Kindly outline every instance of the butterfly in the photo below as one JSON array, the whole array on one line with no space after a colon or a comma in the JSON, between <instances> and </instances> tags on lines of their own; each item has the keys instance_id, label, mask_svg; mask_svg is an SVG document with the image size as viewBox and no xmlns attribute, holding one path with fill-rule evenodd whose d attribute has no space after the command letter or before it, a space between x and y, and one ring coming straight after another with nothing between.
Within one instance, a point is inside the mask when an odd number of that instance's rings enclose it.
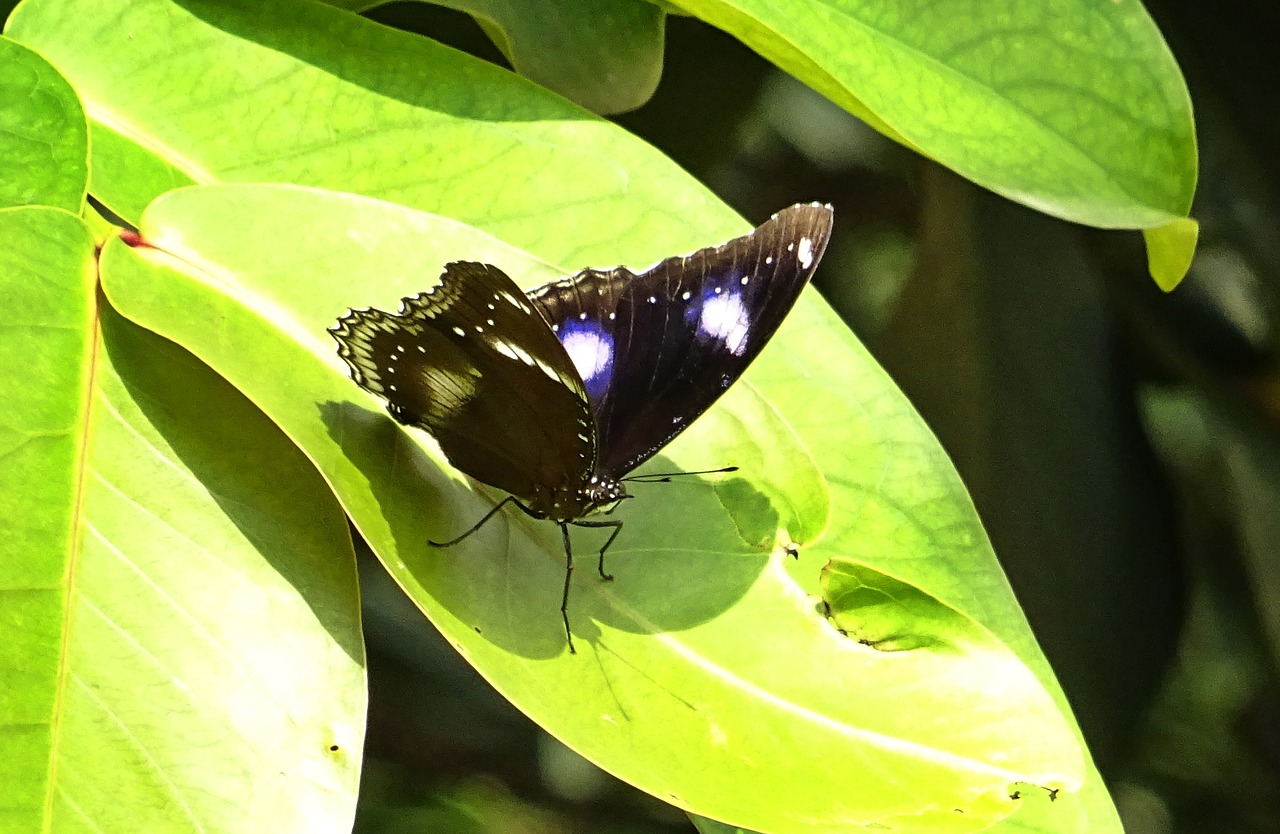
<instances>
[{"instance_id":1,"label":"butterfly","mask_svg":"<svg viewBox=\"0 0 1280 834\"><path fill-rule=\"evenodd\" d=\"M818 265L831 233L832 208L817 203L786 208L745 236L688 255L669 258L638 275L621 266L610 270L588 269L525 293L495 265L464 261L446 264L438 286L402 300L399 314L374 309L350 310L330 330L356 384L384 400L395 421L430 432L455 468L509 494L464 534L435 546L452 546L474 532L509 503L535 519L552 519L561 529L567 563L561 608L569 651L575 651L567 614L573 562L569 526L612 529L600 552L598 571L605 580L604 554L623 528L620 520L586 518L629 497L624 477L681 433L737 380L779 327Z\"/></svg>"}]
</instances>

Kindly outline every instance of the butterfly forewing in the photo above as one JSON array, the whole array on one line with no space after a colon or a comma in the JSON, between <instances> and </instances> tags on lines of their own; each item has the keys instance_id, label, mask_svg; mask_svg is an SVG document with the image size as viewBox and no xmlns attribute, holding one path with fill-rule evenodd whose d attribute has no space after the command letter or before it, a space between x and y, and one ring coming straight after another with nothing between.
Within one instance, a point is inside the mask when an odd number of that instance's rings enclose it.
<instances>
[{"instance_id":1,"label":"butterfly forewing","mask_svg":"<svg viewBox=\"0 0 1280 834\"><path fill-rule=\"evenodd\" d=\"M826 246L831 230L831 208L815 204L795 206L779 213L747 236L683 257L670 258L638 276L623 268L605 272L591 270L531 292L531 297L556 333L584 380L596 420L600 453L598 472L619 477L648 458L695 420L738 378L772 336L810 278Z\"/></svg>"},{"instance_id":2,"label":"butterfly forewing","mask_svg":"<svg viewBox=\"0 0 1280 834\"><path fill-rule=\"evenodd\" d=\"M389 401L389 409L399 421L423 428L435 437L452 465L483 482L515 495L536 511L550 512L549 495L578 488L596 468L595 426L583 385L563 347L521 290L495 266L460 261L447 265L439 286L425 293L404 299L399 315L376 310L351 311L331 330L357 384Z\"/></svg>"}]
</instances>

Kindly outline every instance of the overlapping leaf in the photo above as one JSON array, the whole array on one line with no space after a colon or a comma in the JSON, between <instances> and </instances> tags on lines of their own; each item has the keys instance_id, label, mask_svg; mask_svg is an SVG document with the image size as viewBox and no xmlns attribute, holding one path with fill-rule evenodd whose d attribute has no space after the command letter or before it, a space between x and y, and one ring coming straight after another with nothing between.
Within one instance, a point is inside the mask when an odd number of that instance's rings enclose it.
<instances>
[{"instance_id":1,"label":"overlapping leaf","mask_svg":"<svg viewBox=\"0 0 1280 834\"><path fill-rule=\"evenodd\" d=\"M608 114L628 111L643 105L654 92L662 72L665 13L658 5L641 0L612 0L604 7L593 0L453 0L443 4L474 16L518 72L595 113ZM360 12L383 4L373 0L329 0L331 5Z\"/></svg>"}]
</instances>

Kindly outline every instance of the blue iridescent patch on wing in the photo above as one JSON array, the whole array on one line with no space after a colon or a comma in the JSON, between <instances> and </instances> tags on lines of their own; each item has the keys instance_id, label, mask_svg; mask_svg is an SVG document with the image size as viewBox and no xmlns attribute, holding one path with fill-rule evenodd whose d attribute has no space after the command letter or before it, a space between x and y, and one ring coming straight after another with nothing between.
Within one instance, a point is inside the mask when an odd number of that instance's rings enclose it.
<instances>
[{"instance_id":1,"label":"blue iridescent patch on wing","mask_svg":"<svg viewBox=\"0 0 1280 834\"><path fill-rule=\"evenodd\" d=\"M557 337L567 352L582 380L590 400L596 402L603 397L612 379L614 366L614 336L599 323L589 318L568 319L554 329Z\"/></svg>"}]
</instances>

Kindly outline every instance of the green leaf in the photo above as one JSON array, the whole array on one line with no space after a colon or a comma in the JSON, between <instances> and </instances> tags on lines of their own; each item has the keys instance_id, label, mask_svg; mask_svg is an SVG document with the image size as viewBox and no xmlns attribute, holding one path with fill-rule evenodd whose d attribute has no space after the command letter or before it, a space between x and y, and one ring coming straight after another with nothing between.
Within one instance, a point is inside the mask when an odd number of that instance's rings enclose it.
<instances>
[{"instance_id":1,"label":"green leaf","mask_svg":"<svg viewBox=\"0 0 1280 834\"><path fill-rule=\"evenodd\" d=\"M89 830L105 832L196 830L349 831L363 745L365 689L354 561L343 515L307 460L244 398L179 347L124 321L95 297L93 242L82 220L55 209L12 209L0 213L0 272L12 279L0 351L9 373L0 473L0 504L7 532L0 540L0 712L0 830Z\"/></svg>"},{"instance_id":2,"label":"green leaf","mask_svg":"<svg viewBox=\"0 0 1280 834\"><path fill-rule=\"evenodd\" d=\"M0 829L38 831L47 799L50 753L62 679L61 637L67 615L66 586L78 510L76 473L86 451L83 424L86 415L93 344L93 241L76 217L58 209L30 208L0 210L0 274L6 275L10 311L0 331L0 362L12 372L4 374L6 417L0 428L0 516L4 517L5 533L0 539L0 785Z\"/></svg>"},{"instance_id":3,"label":"green leaf","mask_svg":"<svg viewBox=\"0 0 1280 834\"><path fill-rule=\"evenodd\" d=\"M473 15L518 73L598 114L622 113L645 104L655 91L662 72L665 14L657 5L641 0L611 0L606 5L592 0L452 0L439 4ZM365 0L332 0L331 5L359 12L382 4Z\"/></svg>"},{"instance_id":4,"label":"green leaf","mask_svg":"<svg viewBox=\"0 0 1280 834\"><path fill-rule=\"evenodd\" d=\"M741 228L738 218L708 191L654 148L524 78L426 39L384 27L341 10L301 0L264 4L243 0L136 0L115 11L110 27L85 27L101 13L93 0L31 0L15 11L8 34L46 55L73 83L94 118L94 196L132 223L151 199L179 184L221 181L284 181L367 194L466 221L547 258L600 264L622 258L641 264L663 256L670 247L693 249L699 242L689 217L726 239Z\"/></svg>"},{"instance_id":5,"label":"green leaf","mask_svg":"<svg viewBox=\"0 0 1280 834\"><path fill-rule=\"evenodd\" d=\"M149 199L180 184L223 180L295 182L368 194L465 220L539 254L584 263L617 256L618 243L664 237L693 248L685 217L721 217L720 235L730 235L731 219L704 191L650 148L531 83L428 40L387 29L345 12L299 0L263 5L246 0L130 3L108 30L83 27L96 8L90 0L30 0L16 11L8 33L47 56L73 83L93 114L95 195L125 219L135 220ZM1186 216L1194 189L1197 165L1194 130L1186 86L1160 35L1140 4L1067 0L1034 8L1008 0L980 11L959 3L914 8L868 4L863 0L725 3L691 0L681 8L725 29L871 125L989 189L1048 213L1104 228L1151 228ZM547 225L594 231L567 250L544 238ZM594 24L643 31L624 14ZM639 250L621 254L638 263L661 255Z\"/></svg>"},{"instance_id":6,"label":"green leaf","mask_svg":"<svg viewBox=\"0 0 1280 834\"><path fill-rule=\"evenodd\" d=\"M882 4L865 0L745 0L731 4L715 0L678 0L677 6L723 29L869 123L986 188L1050 214L1094 226L1133 228L1157 225L1187 214L1195 185L1196 151L1189 96L1177 65L1141 4L1061 0L1044 5L1005 0L976 7L965 2Z\"/></svg>"},{"instance_id":7,"label":"green leaf","mask_svg":"<svg viewBox=\"0 0 1280 834\"><path fill-rule=\"evenodd\" d=\"M249 396L316 462L387 569L446 636L502 693L562 741L615 774L690 811L761 830L828 831L837 825L914 823L943 831L975 831L1015 811L1011 785L1024 782L1076 791L1083 777L1082 747L1056 703L1022 664L1005 656L1001 680L1019 685L988 688L980 712L956 714L956 692L992 684L988 650L878 652L840 635L820 612L819 572L832 559L855 559L882 573L910 574L921 592L969 615L1001 612L997 628L1019 634L1016 651L1036 653L956 475L909 406L859 348L812 304L782 331L741 384L652 464L653 470L725 464L711 438L747 451L733 490L698 481L650 486L618 513L627 526L610 552L611 584L584 570L575 574L570 609L580 654L567 654L557 609L564 560L556 527L509 514L447 552L425 544L463 530L499 498L449 468L428 436L396 426L347 376L325 331L349 305L397 309L398 297L427 288L445 260L463 256L494 263L528 286L556 277L556 270L465 225L355 196L276 186L183 189L148 208L140 228L148 247L133 250L113 240L104 251L104 288L125 315L184 344ZM751 492L797 529L777 531L801 545L798 560L745 539L729 508ZM767 455L773 437L820 452L820 471L795 476ZM778 403L770 437L741 430L772 402ZM600 542L583 534L574 541L583 554ZM816 341L827 343L827 354L807 352ZM912 677L910 669L946 677ZM804 456L789 466L810 469Z\"/></svg>"},{"instance_id":8,"label":"green leaf","mask_svg":"<svg viewBox=\"0 0 1280 834\"><path fill-rule=\"evenodd\" d=\"M0 75L0 169L5 173L0 179L0 207L43 205L78 212L86 194L88 175L88 129L85 114L75 92L65 79L41 56L7 38L0 37L0 65L5 69Z\"/></svg>"},{"instance_id":9,"label":"green leaf","mask_svg":"<svg viewBox=\"0 0 1280 834\"><path fill-rule=\"evenodd\" d=\"M1189 218L1184 218L1143 230L1147 247L1150 273L1160 288L1167 292L1174 290L1187 272L1193 258L1199 231L1199 224Z\"/></svg>"}]
</instances>

